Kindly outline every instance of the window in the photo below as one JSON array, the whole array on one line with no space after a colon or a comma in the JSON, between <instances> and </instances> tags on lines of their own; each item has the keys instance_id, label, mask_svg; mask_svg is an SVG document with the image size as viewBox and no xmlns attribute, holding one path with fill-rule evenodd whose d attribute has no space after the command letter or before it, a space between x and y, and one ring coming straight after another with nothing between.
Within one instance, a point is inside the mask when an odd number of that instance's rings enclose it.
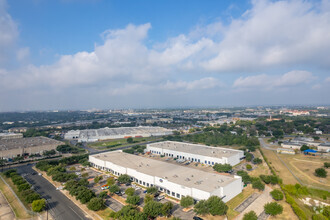
<instances>
[{"instance_id":1,"label":"window","mask_svg":"<svg viewBox=\"0 0 330 220\"><path fill-rule=\"evenodd\" d=\"M140 179L139 184L142 184L142 181Z\"/></svg>"},{"instance_id":2,"label":"window","mask_svg":"<svg viewBox=\"0 0 330 220\"><path fill-rule=\"evenodd\" d=\"M207 161L205 159L205 164L207 164Z\"/></svg>"},{"instance_id":3,"label":"window","mask_svg":"<svg viewBox=\"0 0 330 220\"><path fill-rule=\"evenodd\" d=\"M143 182L143 185L145 185L145 182Z\"/></svg>"},{"instance_id":4,"label":"window","mask_svg":"<svg viewBox=\"0 0 330 220\"><path fill-rule=\"evenodd\" d=\"M170 194L170 191L168 190L165 191L167 192L165 193Z\"/></svg>"},{"instance_id":5,"label":"window","mask_svg":"<svg viewBox=\"0 0 330 220\"><path fill-rule=\"evenodd\" d=\"M172 192L172 196L175 197L175 192Z\"/></svg>"},{"instance_id":6,"label":"window","mask_svg":"<svg viewBox=\"0 0 330 220\"><path fill-rule=\"evenodd\" d=\"M209 160L208 163L209 164L211 164Z\"/></svg>"},{"instance_id":7,"label":"window","mask_svg":"<svg viewBox=\"0 0 330 220\"><path fill-rule=\"evenodd\" d=\"M180 198L180 194L177 193L176 196L178 198Z\"/></svg>"},{"instance_id":8,"label":"window","mask_svg":"<svg viewBox=\"0 0 330 220\"><path fill-rule=\"evenodd\" d=\"M214 165L214 162L212 162L212 165Z\"/></svg>"},{"instance_id":9,"label":"window","mask_svg":"<svg viewBox=\"0 0 330 220\"><path fill-rule=\"evenodd\" d=\"M200 162L200 159L198 159L198 162Z\"/></svg>"}]
</instances>

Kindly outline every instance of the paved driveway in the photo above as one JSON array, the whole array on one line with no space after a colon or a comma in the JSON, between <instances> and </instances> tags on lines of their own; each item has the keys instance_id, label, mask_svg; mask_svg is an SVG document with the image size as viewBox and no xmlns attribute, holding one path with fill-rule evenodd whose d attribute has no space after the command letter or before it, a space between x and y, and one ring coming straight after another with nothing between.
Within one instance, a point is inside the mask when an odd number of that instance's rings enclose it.
<instances>
[{"instance_id":1,"label":"paved driveway","mask_svg":"<svg viewBox=\"0 0 330 220\"><path fill-rule=\"evenodd\" d=\"M11 208L9 204L8 205L7 201L1 191L0 193L0 220L11 220L16 219L14 213L13 213Z\"/></svg>"},{"instance_id":2,"label":"paved driveway","mask_svg":"<svg viewBox=\"0 0 330 220\"><path fill-rule=\"evenodd\" d=\"M251 211L255 211L258 217L264 210L264 205L269 202L272 202L272 198L270 194L270 192L273 190L268 186L266 184L265 189L259 197L253 201L250 205L246 207L244 211L239 214L235 219L240 220L238 219L243 219L244 214Z\"/></svg>"}]
</instances>

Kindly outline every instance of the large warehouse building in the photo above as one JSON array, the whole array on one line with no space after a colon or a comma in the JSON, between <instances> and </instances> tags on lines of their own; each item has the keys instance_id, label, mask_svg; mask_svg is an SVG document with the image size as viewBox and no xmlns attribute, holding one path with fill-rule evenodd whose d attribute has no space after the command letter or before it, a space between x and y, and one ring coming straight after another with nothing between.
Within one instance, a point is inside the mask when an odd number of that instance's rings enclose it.
<instances>
[{"instance_id":1,"label":"large warehouse building","mask_svg":"<svg viewBox=\"0 0 330 220\"><path fill-rule=\"evenodd\" d=\"M79 142L92 142L112 139L116 139L132 137L143 137L160 136L173 134L171 130L165 128L159 127L139 126L141 127L129 127L109 128L93 129L70 131L66 133L64 138L68 140L76 140Z\"/></svg>"},{"instance_id":2,"label":"large warehouse building","mask_svg":"<svg viewBox=\"0 0 330 220\"><path fill-rule=\"evenodd\" d=\"M209 165L215 165L216 163L223 164L229 164L233 166L239 163L244 156L244 152L240 150L236 150L227 148L217 147L212 147L203 145L195 144L180 142L168 141L160 142L148 144L146 150L153 154L163 155L169 157L177 158L179 159L191 161Z\"/></svg>"},{"instance_id":3,"label":"large warehouse building","mask_svg":"<svg viewBox=\"0 0 330 220\"><path fill-rule=\"evenodd\" d=\"M0 158L7 159L13 158L19 156L27 156L33 154L43 154L44 151L48 151L51 150L56 149L57 146L63 144L63 142L44 137L32 137L30 138L26 138L6 139L0 140Z\"/></svg>"},{"instance_id":4,"label":"large warehouse building","mask_svg":"<svg viewBox=\"0 0 330 220\"><path fill-rule=\"evenodd\" d=\"M161 161L131 154L124 153L120 151L113 151L110 152L89 156L89 162L96 168L108 171L117 176L124 174L129 175L133 181L146 187L155 186L161 191L170 196L180 199L184 196L190 196L196 200L208 199L209 197L214 195L222 198L225 203L237 195L242 192L243 187L241 177L239 176L230 176L207 172L192 168L182 166Z\"/></svg>"},{"instance_id":5,"label":"large warehouse building","mask_svg":"<svg viewBox=\"0 0 330 220\"><path fill-rule=\"evenodd\" d=\"M11 139L23 138L23 134L21 133L0 133L0 140Z\"/></svg>"}]
</instances>

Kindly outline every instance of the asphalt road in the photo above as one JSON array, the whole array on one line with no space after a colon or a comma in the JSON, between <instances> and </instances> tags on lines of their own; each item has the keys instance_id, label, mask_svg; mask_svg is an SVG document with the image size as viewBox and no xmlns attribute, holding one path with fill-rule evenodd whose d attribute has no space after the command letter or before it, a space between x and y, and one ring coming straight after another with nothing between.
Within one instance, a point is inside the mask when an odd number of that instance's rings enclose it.
<instances>
[{"instance_id":1,"label":"asphalt road","mask_svg":"<svg viewBox=\"0 0 330 220\"><path fill-rule=\"evenodd\" d=\"M32 175L33 172L36 172L32 169L32 165L29 164L15 167L20 174L25 174L24 178L34 187L34 190L47 200L48 210L52 217L57 220L66 220L91 219L86 217L82 210L77 206L70 200L53 186L50 182L41 176L37 175Z\"/></svg>"}]
</instances>

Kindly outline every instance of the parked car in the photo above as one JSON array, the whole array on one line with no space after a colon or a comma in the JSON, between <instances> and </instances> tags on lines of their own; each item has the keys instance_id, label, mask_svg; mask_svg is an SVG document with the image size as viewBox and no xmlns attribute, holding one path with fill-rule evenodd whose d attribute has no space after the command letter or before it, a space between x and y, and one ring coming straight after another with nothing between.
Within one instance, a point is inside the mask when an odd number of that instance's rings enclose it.
<instances>
[{"instance_id":1,"label":"parked car","mask_svg":"<svg viewBox=\"0 0 330 220\"><path fill-rule=\"evenodd\" d=\"M42 176L42 173L38 173L39 176Z\"/></svg>"},{"instance_id":2,"label":"parked car","mask_svg":"<svg viewBox=\"0 0 330 220\"><path fill-rule=\"evenodd\" d=\"M109 187L106 183L105 185L102 185L101 188L103 190L109 189Z\"/></svg>"},{"instance_id":3,"label":"parked car","mask_svg":"<svg viewBox=\"0 0 330 220\"><path fill-rule=\"evenodd\" d=\"M195 216L194 215L193 220L203 220L203 219L197 216Z\"/></svg>"},{"instance_id":4,"label":"parked car","mask_svg":"<svg viewBox=\"0 0 330 220\"><path fill-rule=\"evenodd\" d=\"M166 197L163 195L157 197L157 201L160 201Z\"/></svg>"}]
</instances>

